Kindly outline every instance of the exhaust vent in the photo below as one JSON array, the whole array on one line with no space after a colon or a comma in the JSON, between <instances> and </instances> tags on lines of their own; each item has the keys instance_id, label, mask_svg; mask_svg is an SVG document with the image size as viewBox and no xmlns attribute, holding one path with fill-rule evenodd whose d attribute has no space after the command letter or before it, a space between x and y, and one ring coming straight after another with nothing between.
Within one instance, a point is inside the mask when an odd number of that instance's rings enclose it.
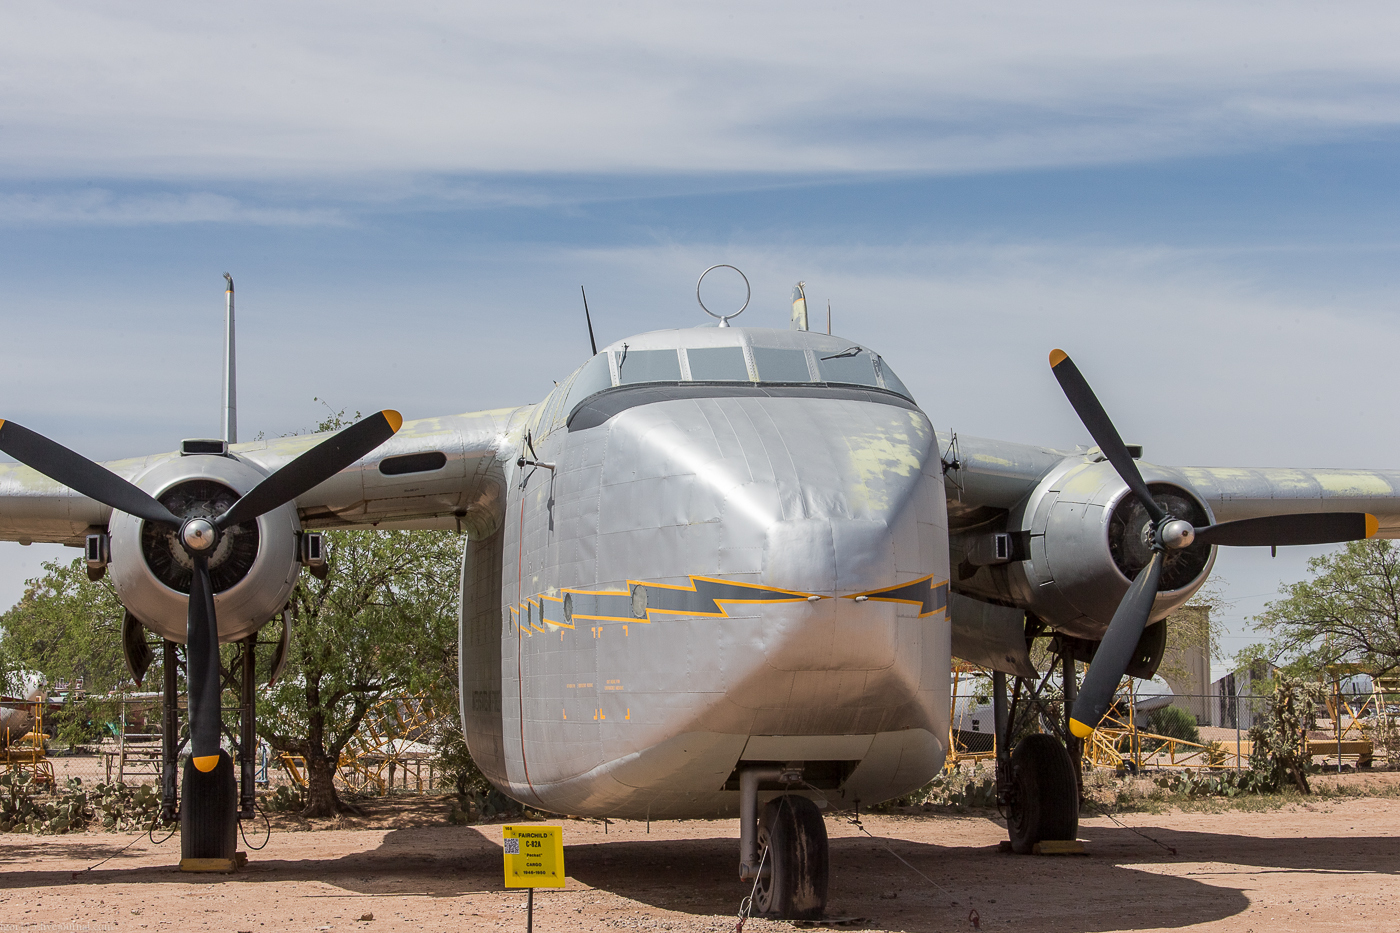
<instances>
[{"instance_id":1,"label":"exhaust vent","mask_svg":"<svg viewBox=\"0 0 1400 933\"><path fill-rule=\"evenodd\" d=\"M379 463L379 471L384 475L400 475L434 471L442 469L446 465L447 457L443 452L431 452L386 458Z\"/></svg>"},{"instance_id":2,"label":"exhaust vent","mask_svg":"<svg viewBox=\"0 0 1400 933\"><path fill-rule=\"evenodd\" d=\"M206 455L227 456L227 441L215 439L186 439L181 442L181 456Z\"/></svg>"}]
</instances>

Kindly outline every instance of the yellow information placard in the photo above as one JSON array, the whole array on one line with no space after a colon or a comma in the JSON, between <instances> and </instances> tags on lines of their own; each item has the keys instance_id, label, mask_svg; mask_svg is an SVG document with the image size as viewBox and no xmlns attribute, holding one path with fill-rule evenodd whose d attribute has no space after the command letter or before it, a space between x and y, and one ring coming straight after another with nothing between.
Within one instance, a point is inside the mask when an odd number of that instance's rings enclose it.
<instances>
[{"instance_id":1,"label":"yellow information placard","mask_svg":"<svg viewBox=\"0 0 1400 933\"><path fill-rule=\"evenodd\" d=\"M503 827L504 841L504 875L506 888L565 887L565 872L561 826L520 825Z\"/></svg>"}]
</instances>

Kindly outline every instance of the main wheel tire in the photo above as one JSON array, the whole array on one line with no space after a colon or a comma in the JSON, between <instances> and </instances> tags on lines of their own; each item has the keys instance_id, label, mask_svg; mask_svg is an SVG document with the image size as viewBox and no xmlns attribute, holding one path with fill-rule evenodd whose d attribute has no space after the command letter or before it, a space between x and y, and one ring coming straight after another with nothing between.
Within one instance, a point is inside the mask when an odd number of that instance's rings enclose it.
<instances>
[{"instance_id":1,"label":"main wheel tire","mask_svg":"<svg viewBox=\"0 0 1400 933\"><path fill-rule=\"evenodd\" d=\"M211 772L200 772L191 760L186 760L181 785L180 822L182 859L193 858L235 859L237 844L238 793L233 761L226 751L220 750L218 763Z\"/></svg>"},{"instance_id":2,"label":"main wheel tire","mask_svg":"<svg viewBox=\"0 0 1400 933\"><path fill-rule=\"evenodd\" d=\"M811 800L798 795L785 795L768 802L760 818L757 840L760 854L766 853L754 897L756 913L766 917L788 920L817 920L822 918L827 900L829 869L828 837L821 812Z\"/></svg>"},{"instance_id":3,"label":"main wheel tire","mask_svg":"<svg viewBox=\"0 0 1400 933\"><path fill-rule=\"evenodd\" d=\"M1011 756L1013 800L1007 820L1012 850L1023 855L1031 853L1035 844L1047 840L1074 840L1077 836L1079 809L1079 794L1073 763L1065 747L1053 736L1033 733L1018 744Z\"/></svg>"}]
</instances>

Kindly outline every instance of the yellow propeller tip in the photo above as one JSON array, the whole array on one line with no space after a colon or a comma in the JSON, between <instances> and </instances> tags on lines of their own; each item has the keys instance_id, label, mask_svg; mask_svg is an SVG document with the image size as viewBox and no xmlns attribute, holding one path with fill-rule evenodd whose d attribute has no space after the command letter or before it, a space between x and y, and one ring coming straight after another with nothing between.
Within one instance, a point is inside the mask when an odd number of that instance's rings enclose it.
<instances>
[{"instance_id":1,"label":"yellow propeller tip","mask_svg":"<svg viewBox=\"0 0 1400 933\"><path fill-rule=\"evenodd\" d=\"M1379 530L1379 521L1377 517L1370 514L1365 514L1365 537L1369 539L1375 536ZM3 426L3 421L0 421L0 426Z\"/></svg>"},{"instance_id":2,"label":"yellow propeller tip","mask_svg":"<svg viewBox=\"0 0 1400 933\"><path fill-rule=\"evenodd\" d=\"M1093 727L1087 725L1071 717L1070 722L1070 730L1075 737L1082 739L1088 738L1094 731Z\"/></svg>"},{"instance_id":3,"label":"yellow propeller tip","mask_svg":"<svg viewBox=\"0 0 1400 933\"><path fill-rule=\"evenodd\" d=\"M394 432L399 430L403 422L402 416L399 412L392 410L383 410L381 413L385 418Z\"/></svg>"},{"instance_id":4,"label":"yellow propeller tip","mask_svg":"<svg viewBox=\"0 0 1400 933\"><path fill-rule=\"evenodd\" d=\"M212 771L217 765L219 761L219 757L217 754L208 756L196 756L191 759L198 770L205 773Z\"/></svg>"},{"instance_id":5,"label":"yellow propeller tip","mask_svg":"<svg viewBox=\"0 0 1400 933\"><path fill-rule=\"evenodd\" d=\"M1049 355L1049 361L1052 368L1057 366L1069 357L1062 349L1053 349Z\"/></svg>"}]
</instances>

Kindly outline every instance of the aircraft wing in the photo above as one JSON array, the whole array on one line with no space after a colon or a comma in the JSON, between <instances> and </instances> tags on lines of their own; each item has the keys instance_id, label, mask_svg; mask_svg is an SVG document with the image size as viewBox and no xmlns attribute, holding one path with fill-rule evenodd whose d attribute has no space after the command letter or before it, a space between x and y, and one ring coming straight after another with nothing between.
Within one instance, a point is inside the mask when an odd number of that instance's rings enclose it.
<instances>
[{"instance_id":1,"label":"aircraft wing","mask_svg":"<svg viewBox=\"0 0 1400 933\"><path fill-rule=\"evenodd\" d=\"M1379 470L1191 467L1179 471L1208 504L1218 522L1274 515L1320 512L1365 512L1377 516L1379 524L1378 538L1400 538L1400 472Z\"/></svg>"},{"instance_id":2,"label":"aircraft wing","mask_svg":"<svg viewBox=\"0 0 1400 933\"><path fill-rule=\"evenodd\" d=\"M950 611L955 656L1024 677L1032 670L1023 635L1023 614L1028 611L1061 632L1098 641L1137 568L1115 568L1105 527L1111 509L1118 515L1128 486L1095 449L1062 450L970 437L939 436L944 466L952 569ZM1216 523L1266 517L1328 512L1368 513L1377 517L1379 537L1400 538L1400 471L1290 468L1165 467L1139 460L1138 465L1147 482L1173 485L1206 505ZM1208 550L1195 554L1192 576L1175 582L1176 596L1156 601L1152 614L1159 619L1187 600L1209 572Z\"/></svg>"},{"instance_id":3,"label":"aircraft wing","mask_svg":"<svg viewBox=\"0 0 1400 933\"><path fill-rule=\"evenodd\" d=\"M499 524L504 501L504 472L500 457L506 435L529 408L495 410L405 422L394 437L366 457L299 497L296 504L304 527L311 529L340 528L435 528L464 530L473 535L490 535ZM22 465L0 463L0 540L82 545L85 535L108 524L111 509ZM324 439L328 435L301 435L231 445L233 454L271 473ZM108 462L102 466L133 482L150 468L180 455L174 452Z\"/></svg>"},{"instance_id":4,"label":"aircraft wing","mask_svg":"<svg viewBox=\"0 0 1400 933\"><path fill-rule=\"evenodd\" d=\"M1186 481L1212 511L1217 522L1276 515L1316 512L1365 512L1377 516L1380 524L1379 537L1400 538L1400 470L1372 470L1321 468L1180 467L1164 469ZM945 464L958 464L946 471L950 530L955 532L982 524L996 516L1023 505L1044 478L1068 461L1098 460L1093 449L1064 450L972 437L938 436Z\"/></svg>"}]
</instances>

